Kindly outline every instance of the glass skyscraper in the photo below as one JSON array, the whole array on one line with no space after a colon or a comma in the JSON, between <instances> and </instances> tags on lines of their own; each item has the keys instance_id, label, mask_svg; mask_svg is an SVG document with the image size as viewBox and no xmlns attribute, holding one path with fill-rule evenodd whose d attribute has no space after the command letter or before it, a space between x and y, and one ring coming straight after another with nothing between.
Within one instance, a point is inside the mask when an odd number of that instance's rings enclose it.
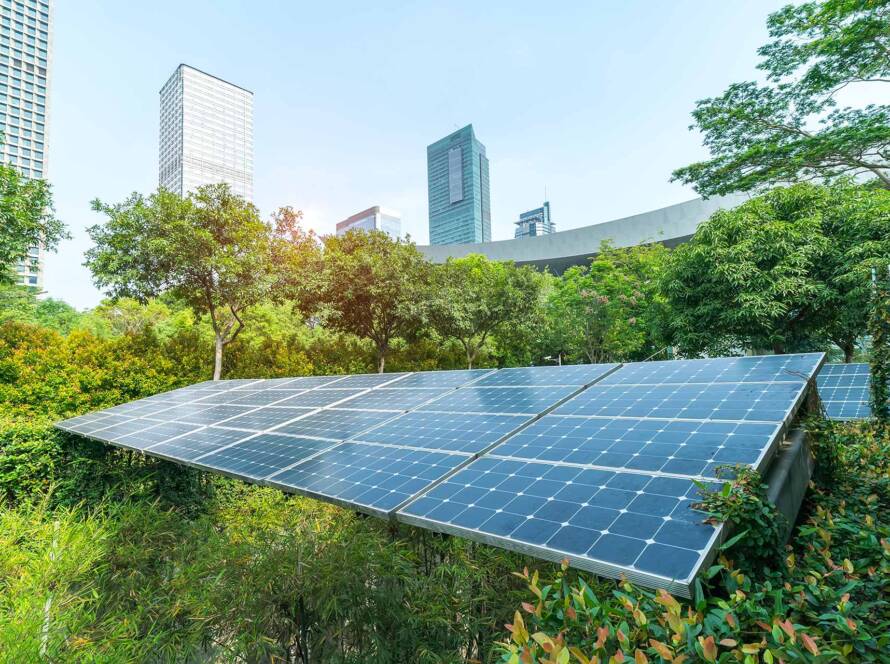
<instances>
[{"instance_id":1,"label":"glass skyscraper","mask_svg":"<svg viewBox=\"0 0 890 664\"><path fill-rule=\"evenodd\" d=\"M521 213L518 221L516 223L515 238L531 237L548 234L555 232L555 225L551 219L549 202L545 201L542 207L536 209Z\"/></svg>"},{"instance_id":2,"label":"glass skyscraper","mask_svg":"<svg viewBox=\"0 0 890 664\"><path fill-rule=\"evenodd\" d=\"M461 129L427 147L430 245L487 242L491 240L491 223L489 177L489 165L484 145L476 139L471 124Z\"/></svg>"},{"instance_id":3,"label":"glass skyscraper","mask_svg":"<svg viewBox=\"0 0 890 664\"><path fill-rule=\"evenodd\" d=\"M159 185L183 197L201 185L228 183L234 193L250 201L253 195L253 93L247 90L182 63L160 91Z\"/></svg>"},{"instance_id":4,"label":"glass skyscraper","mask_svg":"<svg viewBox=\"0 0 890 664\"><path fill-rule=\"evenodd\" d=\"M4 137L0 152L3 163L13 166L27 178L46 178L49 82L52 58L52 0L0 0L0 129ZM16 267L17 283L41 289L43 285L42 249L34 246Z\"/></svg>"},{"instance_id":5,"label":"glass skyscraper","mask_svg":"<svg viewBox=\"0 0 890 664\"><path fill-rule=\"evenodd\" d=\"M393 210L389 210L380 206L373 207L355 214L336 224L336 235L340 236L351 230L361 230L370 231L375 230L382 231L388 234L394 239L398 239L401 234L401 224L400 213Z\"/></svg>"}]
</instances>

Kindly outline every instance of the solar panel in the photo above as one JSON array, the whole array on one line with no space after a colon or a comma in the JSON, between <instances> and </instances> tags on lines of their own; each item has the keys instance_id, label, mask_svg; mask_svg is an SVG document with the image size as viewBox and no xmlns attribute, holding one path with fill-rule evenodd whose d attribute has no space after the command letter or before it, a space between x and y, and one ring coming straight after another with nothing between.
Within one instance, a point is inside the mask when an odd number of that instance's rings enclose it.
<instances>
[{"instance_id":1,"label":"solar panel","mask_svg":"<svg viewBox=\"0 0 890 664\"><path fill-rule=\"evenodd\" d=\"M271 433L265 433L208 453L195 459L193 464L241 478L260 480L295 464L336 444L332 442Z\"/></svg>"},{"instance_id":2,"label":"solar panel","mask_svg":"<svg viewBox=\"0 0 890 664\"><path fill-rule=\"evenodd\" d=\"M358 435L356 439L366 442L379 443L403 447L408 447L473 454L480 453L530 420L529 416L517 415L502 415L412 412L405 414Z\"/></svg>"},{"instance_id":3,"label":"solar panel","mask_svg":"<svg viewBox=\"0 0 890 664\"><path fill-rule=\"evenodd\" d=\"M871 416L870 395L870 366L861 362L851 364L827 364L822 367L817 378L818 391L826 414L829 419L841 420L864 419Z\"/></svg>"},{"instance_id":4,"label":"solar panel","mask_svg":"<svg viewBox=\"0 0 890 664\"><path fill-rule=\"evenodd\" d=\"M529 387L481 387L471 386L461 388L419 408L419 411L470 413L519 414L537 415L577 391L575 387L551 387L545 390Z\"/></svg>"},{"instance_id":5,"label":"solar panel","mask_svg":"<svg viewBox=\"0 0 890 664\"><path fill-rule=\"evenodd\" d=\"M699 493L692 479L660 477L486 457L480 457L399 511L396 518L406 523L483 541L551 560L569 559L575 566L608 576L625 575L634 581L684 593L718 537L718 528L701 522L704 516L691 508Z\"/></svg>"},{"instance_id":6,"label":"solar panel","mask_svg":"<svg viewBox=\"0 0 890 664\"><path fill-rule=\"evenodd\" d=\"M799 382L812 376L819 366L824 356L821 352L789 355L751 356L701 359L697 360L640 362L624 364L619 370L604 378L599 384L653 384L714 382L742 383L784 381Z\"/></svg>"},{"instance_id":7,"label":"solar panel","mask_svg":"<svg viewBox=\"0 0 890 664\"><path fill-rule=\"evenodd\" d=\"M276 428L275 433L286 433L298 436L316 437L332 440L343 440L393 417L393 413L389 412L336 409L327 409L315 412L307 416Z\"/></svg>"},{"instance_id":8,"label":"solar panel","mask_svg":"<svg viewBox=\"0 0 890 664\"><path fill-rule=\"evenodd\" d=\"M480 380L476 384L480 386L581 386L588 385L601 378L620 365L614 364L590 364L588 365L542 366L503 369Z\"/></svg>"},{"instance_id":9,"label":"solar panel","mask_svg":"<svg viewBox=\"0 0 890 664\"><path fill-rule=\"evenodd\" d=\"M420 388L378 388L351 398L339 405L346 408L395 411L396 412L410 409L453 390L448 389Z\"/></svg>"},{"instance_id":10,"label":"solar panel","mask_svg":"<svg viewBox=\"0 0 890 664\"><path fill-rule=\"evenodd\" d=\"M364 443L347 442L339 445L291 468L269 477L266 483L286 490L324 499L355 509L385 517L394 509L434 482L455 469L469 458L465 455L426 451Z\"/></svg>"},{"instance_id":11,"label":"solar panel","mask_svg":"<svg viewBox=\"0 0 890 664\"><path fill-rule=\"evenodd\" d=\"M565 464L576 464L623 470L646 471L694 476L713 476L716 466L728 464L746 464L760 469L778 437L780 427L778 423L758 423L626 418L584 418L547 415L491 450L489 454L523 460L537 460Z\"/></svg>"},{"instance_id":12,"label":"solar panel","mask_svg":"<svg viewBox=\"0 0 890 664\"><path fill-rule=\"evenodd\" d=\"M192 386L59 423L58 427L149 454L330 501L353 509L555 560L567 557L578 567L607 576L625 575L632 580L689 596L692 578L713 555L723 528L704 524L692 505L697 498L694 481L713 481L716 465L741 463L764 469L824 357L819 353L776 357L716 358L693 361L392 374L236 381ZM826 373L819 383L848 399L862 386L862 373L849 370L849 380Z\"/></svg>"}]
</instances>

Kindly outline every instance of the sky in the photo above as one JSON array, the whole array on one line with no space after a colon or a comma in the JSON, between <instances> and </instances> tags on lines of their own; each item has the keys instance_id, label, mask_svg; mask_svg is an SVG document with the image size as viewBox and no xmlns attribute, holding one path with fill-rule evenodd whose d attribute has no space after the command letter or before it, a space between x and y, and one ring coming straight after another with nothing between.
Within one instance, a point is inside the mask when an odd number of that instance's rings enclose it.
<instances>
[{"instance_id":1,"label":"sky","mask_svg":"<svg viewBox=\"0 0 890 664\"><path fill-rule=\"evenodd\" d=\"M304 211L306 225L320 233L332 233L337 221L375 204L401 211L404 231L420 244L427 243L426 145L471 122L490 160L492 239L510 239L520 212L540 206L546 189L558 231L607 221L695 198L694 190L669 181L671 170L707 156L696 133L688 130L696 100L721 93L731 82L758 78L756 48L767 41L765 17L784 3L762 0L734 3L707 0L563 2L300 2L193 0L140 2L61 0L56 3L50 96L49 167L56 211L74 236L46 259L46 294L86 309L102 299L82 262L90 243L86 228L103 220L89 208L92 199L118 203L134 191L151 193L158 185L159 89L182 61L254 92L255 159L254 200L264 217L284 204Z\"/></svg>"}]
</instances>

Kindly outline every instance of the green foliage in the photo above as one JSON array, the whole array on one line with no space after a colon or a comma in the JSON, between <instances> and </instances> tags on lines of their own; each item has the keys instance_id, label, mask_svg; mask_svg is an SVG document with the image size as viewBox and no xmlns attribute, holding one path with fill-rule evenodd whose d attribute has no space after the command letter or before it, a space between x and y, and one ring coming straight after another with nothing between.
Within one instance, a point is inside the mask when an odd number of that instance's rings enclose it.
<instances>
[{"instance_id":1,"label":"green foliage","mask_svg":"<svg viewBox=\"0 0 890 664\"><path fill-rule=\"evenodd\" d=\"M566 353L571 360L595 363L636 359L643 359L667 345L661 335L660 323L664 310L664 299L659 292L659 281L668 253L662 245L656 244L617 249L605 242L588 266L573 266L559 279L554 280L547 299L548 341L556 351Z\"/></svg>"},{"instance_id":2,"label":"green foliage","mask_svg":"<svg viewBox=\"0 0 890 664\"><path fill-rule=\"evenodd\" d=\"M772 41L758 50L763 59L759 67L767 73L770 83L764 86L753 82L733 83L722 95L697 102L692 128L701 131L712 158L673 171L673 179L692 184L705 196L762 188L766 185L866 173L884 188L890 188L890 162L886 148L890 139L890 106L871 104L861 108L837 107L837 94L847 86L858 85L868 89L890 82L890 35L885 27L890 21L890 4L885 0L822 0L787 6L770 16L767 23Z\"/></svg>"},{"instance_id":3,"label":"green foliage","mask_svg":"<svg viewBox=\"0 0 890 664\"><path fill-rule=\"evenodd\" d=\"M451 259L434 269L430 315L431 324L442 337L456 339L464 349L467 368L473 368L481 350L488 339L509 328L517 328L536 316L541 300L542 277L530 267L517 267L511 263L490 261L485 256L475 254L459 259Z\"/></svg>"},{"instance_id":4,"label":"green foliage","mask_svg":"<svg viewBox=\"0 0 890 664\"><path fill-rule=\"evenodd\" d=\"M510 633L500 647L503 662L523 663L658 662L887 662L890 645L890 538L888 465L890 461L890 429L865 423L849 425L814 421L811 431L819 464L829 448L838 465L830 486L815 486L809 495L806 514L779 569L748 576L724 556L707 573L712 585L700 587L692 601L679 601L663 591L653 593L626 583L595 583L564 569L543 583L538 573L522 573L530 594L507 627ZM752 475L740 476L743 487L732 489L721 509L728 513L752 514L754 505L762 503L762 490ZM724 506L733 494L739 497L738 509Z\"/></svg>"},{"instance_id":5,"label":"green foliage","mask_svg":"<svg viewBox=\"0 0 890 664\"><path fill-rule=\"evenodd\" d=\"M890 260L890 193L842 183L829 187L801 184L773 190L734 209L718 211L699 228L692 240L674 250L662 284L669 301L675 342L684 354L728 354L739 348L770 349L777 353L820 348L830 341L838 345L848 359L852 359L856 339L865 333L868 315L868 297L871 267Z\"/></svg>"},{"instance_id":6,"label":"green foliage","mask_svg":"<svg viewBox=\"0 0 890 664\"><path fill-rule=\"evenodd\" d=\"M423 328L428 314L429 302L430 265L413 244L402 240L394 240L381 231L366 232L354 231L341 236L324 237L324 256L318 265L313 279L308 272L298 303L306 316L315 316L330 330L367 339L374 345L376 370L382 372L396 338L413 338Z\"/></svg>"},{"instance_id":7,"label":"green foliage","mask_svg":"<svg viewBox=\"0 0 890 664\"><path fill-rule=\"evenodd\" d=\"M45 180L24 178L14 167L0 164L0 284L13 283L15 263L27 257L29 248L41 246L46 250L54 251L60 241L69 237L63 223L54 216L50 186Z\"/></svg>"}]
</instances>

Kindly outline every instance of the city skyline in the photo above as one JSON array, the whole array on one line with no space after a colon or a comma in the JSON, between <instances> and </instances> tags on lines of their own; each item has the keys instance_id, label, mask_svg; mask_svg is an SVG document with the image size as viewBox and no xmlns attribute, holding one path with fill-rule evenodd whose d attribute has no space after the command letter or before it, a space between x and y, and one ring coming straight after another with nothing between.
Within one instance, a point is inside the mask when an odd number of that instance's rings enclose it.
<instances>
[{"instance_id":1,"label":"city skyline","mask_svg":"<svg viewBox=\"0 0 890 664\"><path fill-rule=\"evenodd\" d=\"M352 215L336 224L336 235L340 236L351 230L378 231L383 231L395 239L401 238L401 212L376 205Z\"/></svg>"},{"instance_id":2,"label":"city skyline","mask_svg":"<svg viewBox=\"0 0 890 664\"><path fill-rule=\"evenodd\" d=\"M356 2L353 12L318 6L246 6L202 0L184 5L163 0L150 6L87 0L55 6L52 85L51 180L57 215L67 223L73 236L46 262L46 291L79 307L93 306L102 298L82 264L90 242L85 229L101 220L90 208L90 200L121 201L135 191L151 193L158 185L158 89L180 61L239 83L255 92L255 201L264 217L283 204L304 211L304 224L319 233L333 233L337 222L377 200L402 212L402 230L421 245L429 240L425 145L472 121L491 159L492 239L512 238L517 212L539 206L543 182L558 208L560 231L652 210L696 198L693 189L668 181L672 169L706 156L700 136L687 130L696 99L719 93L730 83L756 76L756 50L767 38L763 17L784 4L779 0L760 0L744 6L682 2L659 5L637 2L600 6L546 8L535 3L476 5L462 1L444 8L386 3L372 10ZM272 53L256 44L288 43ZM399 47L380 49L381 38ZM448 39L449 49L430 48Z\"/></svg>"}]
</instances>

